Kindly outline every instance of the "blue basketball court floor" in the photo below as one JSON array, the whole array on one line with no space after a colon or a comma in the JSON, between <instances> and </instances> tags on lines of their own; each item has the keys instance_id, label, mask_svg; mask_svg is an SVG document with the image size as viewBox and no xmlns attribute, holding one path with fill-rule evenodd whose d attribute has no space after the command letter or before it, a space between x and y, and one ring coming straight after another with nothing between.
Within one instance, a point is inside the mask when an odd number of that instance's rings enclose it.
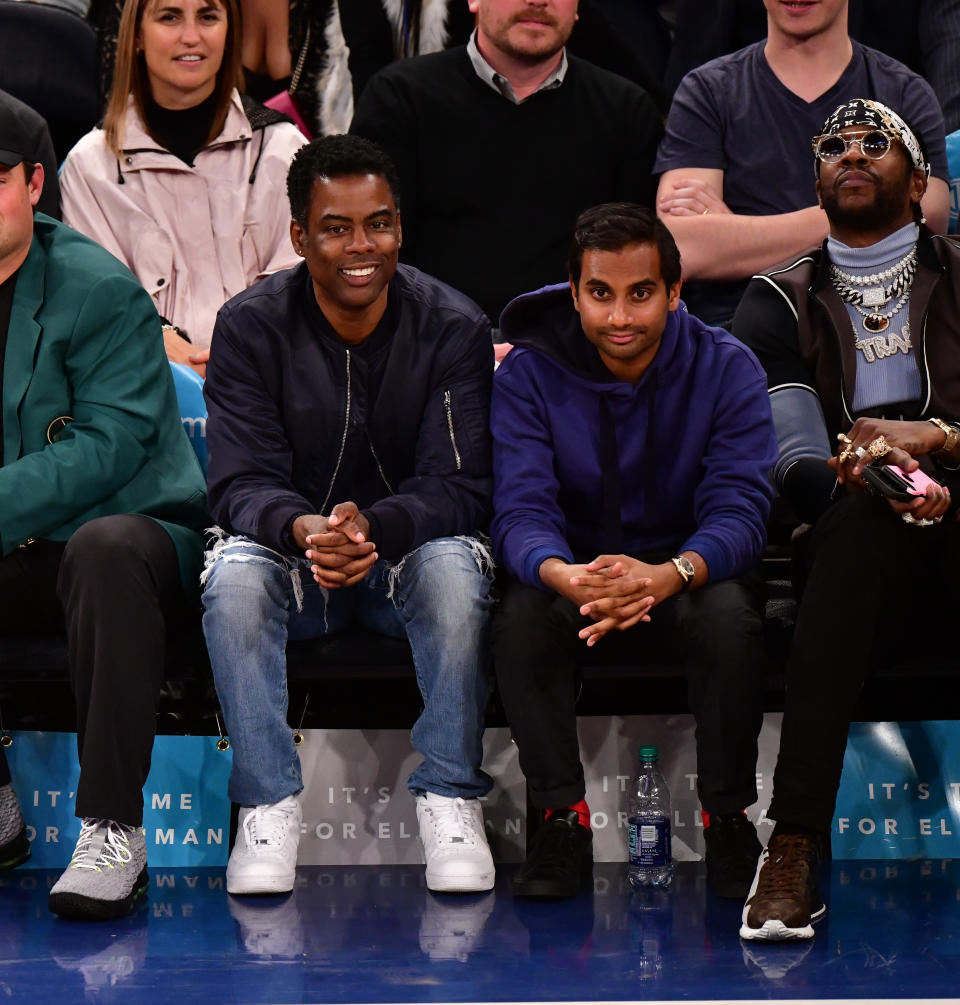
<instances>
[{"instance_id":1,"label":"blue basketball court floor","mask_svg":"<svg viewBox=\"0 0 960 1005\"><path fill-rule=\"evenodd\" d=\"M501 869L494 892L468 896L434 895L425 890L422 869L408 867L301 867L295 892L286 898L232 898L225 893L223 868L152 870L149 895L131 918L104 924L62 922L48 913L45 897L58 872L22 869L0 875L0 1002L240 1003L749 1001L754 1000L955 999L960 993L960 861L833 861L824 874L829 907L812 943L770 945L742 942L738 936L740 905L709 896L702 863L681 863L671 890L637 894L629 888L624 864L596 865L593 889L570 901L537 904L512 899L509 867Z\"/></svg>"}]
</instances>

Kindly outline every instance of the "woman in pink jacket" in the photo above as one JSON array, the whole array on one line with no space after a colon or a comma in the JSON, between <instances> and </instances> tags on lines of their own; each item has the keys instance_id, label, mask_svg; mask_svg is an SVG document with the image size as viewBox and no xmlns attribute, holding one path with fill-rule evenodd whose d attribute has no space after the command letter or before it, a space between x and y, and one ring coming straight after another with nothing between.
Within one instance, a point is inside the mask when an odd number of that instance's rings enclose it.
<instances>
[{"instance_id":1,"label":"woman in pink jacket","mask_svg":"<svg viewBox=\"0 0 960 1005\"><path fill-rule=\"evenodd\" d=\"M103 124L83 137L66 158L61 173L64 221L98 242L130 267L153 299L162 318L168 359L190 365L204 376L215 317L220 305L261 277L298 263L289 238L290 211L284 183L291 158L306 139L288 120L238 93L241 71L240 21L237 0L126 0L120 23L114 79Z\"/></svg>"}]
</instances>

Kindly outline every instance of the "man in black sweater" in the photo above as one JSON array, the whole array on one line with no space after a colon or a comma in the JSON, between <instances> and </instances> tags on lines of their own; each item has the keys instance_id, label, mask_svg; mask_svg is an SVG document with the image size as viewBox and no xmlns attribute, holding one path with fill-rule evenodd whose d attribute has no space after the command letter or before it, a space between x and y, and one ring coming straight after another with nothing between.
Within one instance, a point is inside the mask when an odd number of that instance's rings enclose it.
<instances>
[{"instance_id":1,"label":"man in black sweater","mask_svg":"<svg viewBox=\"0 0 960 1005\"><path fill-rule=\"evenodd\" d=\"M617 200L652 205L655 188L651 170L663 126L653 100L638 86L566 53L565 46L577 17L577 0L469 0L469 9L477 15L477 28L466 46L394 63L371 79L358 105L350 132L375 140L398 165L404 206L403 260L440 278L473 298L496 324L504 305L517 294L564 279L567 238L580 211L593 205Z\"/></svg>"}]
</instances>

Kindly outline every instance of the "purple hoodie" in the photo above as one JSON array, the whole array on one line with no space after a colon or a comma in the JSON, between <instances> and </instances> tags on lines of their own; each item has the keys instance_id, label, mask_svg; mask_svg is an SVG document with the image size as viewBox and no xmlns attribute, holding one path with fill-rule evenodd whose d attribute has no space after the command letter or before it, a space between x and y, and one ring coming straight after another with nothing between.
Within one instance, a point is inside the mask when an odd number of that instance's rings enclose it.
<instances>
[{"instance_id":1,"label":"purple hoodie","mask_svg":"<svg viewBox=\"0 0 960 1005\"><path fill-rule=\"evenodd\" d=\"M491 418L494 447L494 516L492 532L497 553L513 577L542 588L537 569L551 555L573 563L613 552L664 559L683 550L694 550L706 561L711 582L743 573L758 560L764 547L772 490L768 475L777 453L765 374L752 352L723 329L710 327L687 313L685 306L669 314L661 344L651 365L635 385L618 380L603 367L599 354L583 333L566 283L518 297L507 306L500 320L503 337L515 345L495 374Z\"/></svg>"}]
</instances>

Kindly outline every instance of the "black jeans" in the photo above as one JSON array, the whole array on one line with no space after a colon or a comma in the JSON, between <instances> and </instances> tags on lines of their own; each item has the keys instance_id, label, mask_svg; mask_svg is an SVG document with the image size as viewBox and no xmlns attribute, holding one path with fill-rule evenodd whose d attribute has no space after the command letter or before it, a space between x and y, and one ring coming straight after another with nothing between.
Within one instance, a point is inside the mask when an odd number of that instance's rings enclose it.
<instances>
[{"instance_id":1,"label":"black jeans","mask_svg":"<svg viewBox=\"0 0 960 1005\"><path fill-rule=\"evenodd\" d=\"M778 821L829 833L841 776L849 725L863 684L876 658L899 651L920 659L928 640L941 638L955 622L960 554L960 526L949 517L932 527L907 526L880 498L852 494L832 506L816 523L805 549L806 580L787 669L787 688L780 746L769 816Z\"/></svg>"},{"instance_id":2,"label":"black jeans","mask_svg":"<svg viewBox=\"0 0 960 1005\"><path fill-rule=\"evenodd\" d=\"M653 609L650 623L641 623L623 633L609 632L589 655L628 664L659 662L683 663L688 677L688 698L695 717L700 801L706 811L717 814L736 812L756 801L757 740L762 723L762 680L765 668L762 621L762 591L758 578L711 583L691 593L676 595ZM588 649L576 633L591 620L581 615L573 603L554 593L511 582L493 622L494 663L499 689L533 804L545 809L566 807L584 798L585 788L576 727L577 664L586 660Z\"/></svg>"},{"instance_id":3,"label":"black jeans","mask_svg":"<svg viewBox=\"0 0 960 1005\"><path fill-rule=\"evenodd\" d=\"M80 527L66 544L41 540L0 559L0 634L67 631L69 671L77 709L78 749L81 771L76 797L76 816L108 818L132 825L142 822L142 788L149 772L159 694L164 672L167 623L186 616L176 551L171 538L157 522L138 514L101 517ZM0 784L10 783L9 767L0 748Z\"/></svg>"}]
</instances>

